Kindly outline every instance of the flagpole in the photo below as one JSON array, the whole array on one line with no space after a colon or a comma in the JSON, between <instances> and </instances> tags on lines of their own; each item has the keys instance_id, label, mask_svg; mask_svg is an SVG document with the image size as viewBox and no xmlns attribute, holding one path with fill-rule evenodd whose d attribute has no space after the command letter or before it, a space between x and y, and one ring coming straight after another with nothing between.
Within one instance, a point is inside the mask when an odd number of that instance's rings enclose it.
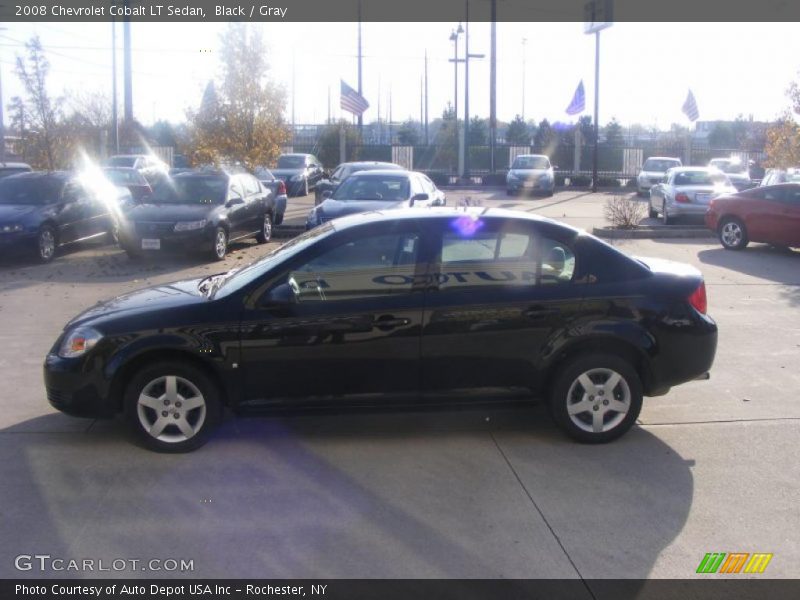
<instances>
[{"instance_id":1,"label":"flagpole","mask_svg":"<svg viewBox=\"0 0 800 600\"><path fill-rule=\"evenodd\" d=\"M358 94L363 97L362 82L362 30L361 32L362 24L362 4L360 0L358 2ZM359 138L363 139L363 112L358 114L358 122Z\"/></svg>"},{"instance_id":2,"label":"flagpole","mask_svg":"<svg viewBox=\"0 0 800 600\"><path fill-rule=\"evenodd\" d=\"M600 38L600 29L595 32L596 37L595 70L595 83L594 106L594 118L595 132L593 148L592 190L593 194L597 192L598 147L599 133L599 72Z\"/></svg>"}]
</instances>

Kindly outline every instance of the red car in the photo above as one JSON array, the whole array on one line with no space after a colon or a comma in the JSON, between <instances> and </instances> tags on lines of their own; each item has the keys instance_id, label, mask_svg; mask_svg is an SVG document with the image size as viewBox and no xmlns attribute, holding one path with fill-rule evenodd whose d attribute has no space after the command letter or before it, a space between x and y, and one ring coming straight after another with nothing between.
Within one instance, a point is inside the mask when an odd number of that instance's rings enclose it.
<instances>
[{"instance_id":1,"label":"red car","mask_svg":"<svg viewBox=\"0 0 800 600\"><path fill-rule=\"evenodd\" d=\"M789 183L755 188L734 194L722 196L713 199L705 216L705 223L712 230L718 233L721 244L726 249L737 250L744 249L750 241L788 247L800 247L800 183Z\"/></svg>"}]
</instances>

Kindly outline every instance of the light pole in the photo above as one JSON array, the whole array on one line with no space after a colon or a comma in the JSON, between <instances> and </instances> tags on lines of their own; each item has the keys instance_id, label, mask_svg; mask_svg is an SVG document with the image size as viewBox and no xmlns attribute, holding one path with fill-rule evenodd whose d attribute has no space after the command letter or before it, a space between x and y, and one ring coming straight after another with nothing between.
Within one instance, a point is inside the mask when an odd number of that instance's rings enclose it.
<instances>
[{"instance_id":1,"label":"light pole","mask_svg":"<svg viewBox=\"0 0 800 600\"><path fill-rule=\"evenodd\" d=\"M458 123L458 63L465 61L458 58L458 37L465 32L460 22L458 28L452 31L449 38L454 44L454 58L449 61L454 63L454 120L456 135L456 142L457 156L461 157L461 146L460 129Z\"/></svg>"},{"instance_id":2,"label":"light pole","mask_svg":"<svg viewBox=\"0 0 800 600\"><path fill-rule=\"evenodd\" d=\"M525 98L526 76L526 48L527 38L522 38L522 79L521 77L522 85L522 104L521 113L522 121L525 122Z\"/></svg>"},{"instance_id":3,"label":"light pole","mask_svg":"<svg viewBox=\"0 0 800 600\"><path fill-rule=\"evenodd\" d=\"M4 163L6 156L5 130L3 106L2 85L2 75L1 71L2 67L0 65L0 163ZM6 27L1 27L0 31L5 31Z\"/></svg>"},{"instance_id":4,"label":"light pole","mask_svg":"<svg viewBox=\"0 0 800 600\"><path fill-rule=\"evenodd\" d=\"M469 133L469 58L484 58L485 54L471 54L469 51L469 0L465 0L466 27L465 38L465 94L464 139L464 152L463 157L464 171L463 176L468 179L470 170L469 165L468 137Z\"/></svg>"}]
</instances>

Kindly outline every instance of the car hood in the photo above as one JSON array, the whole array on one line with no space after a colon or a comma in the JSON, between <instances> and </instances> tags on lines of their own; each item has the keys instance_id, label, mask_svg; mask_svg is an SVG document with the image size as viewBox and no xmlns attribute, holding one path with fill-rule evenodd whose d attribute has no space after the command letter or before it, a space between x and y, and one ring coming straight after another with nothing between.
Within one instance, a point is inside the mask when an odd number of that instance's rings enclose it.
<instances>
[{"instance_id":1,"label":"car hood","mask_svg":"<svg viewBox=\"0 0 800 600\"><path fill-rule=\"evenodd\" d=\"M9 204L7 205L0 205L0 223L7 224L13 224L42 208L42 206L36 206L20 204Z\"/></svg>"},{"instance_id":2,"label":"car hood","mask_svg":"<svg viewBox=\"0 0 800 600\"><path fill-rule=\"evenodd\" d=\"M76 316L65 326L65 330L82 325L91 325L123 316L129 316L133 314L171 308L182 307L207 301L206 297L197 290L201 278L184 280L143 289L133 292L99 303Z\"/></svg>"},{"instance_id":3,"label":"car hood","mask_svg":"<svg viewBox=\"0 0 800 600\"><path fill-rule=\"evenodd\" d=\"M285 179L293 176L305 174L305 169L290 169L272 169L271 171L276 178L281 179Z\"/></svg>"},{"instance_id":4,"label":"car hood","mask_svg":"<svg viewBox=\"0 0 800 600\"><path fill-rule=\"evenodd\" d=\"M133 205L125 213L126 219L133 222L142 221L185 221L200 220L207 217L215 208L222 206L221 204L162 204L142 203Z\"/></svg>"},{"instance_id":5,"label":"car hood","mask_svg":"<svg viewBox=\"0 0 800 600\"><path fill-rule=\"evenodd\" d=\"M509 171L509 174L518 177L537 177L548 174L551 171L548 169L513 169Z\"/></svg>"},{"instance_id":6,"label":"car hood","mask_svg":"<svg viewBox=\"0 0 800 600\"><path fill-rule=\"evenodd\" d=\"M334 218L352 214L381 210L400 208L408 206L408 201L400 201L396 202L390 201L348 200L341 200L327 199L316 208L319 215L325 218Z\"/></svg>"}]
</instances>

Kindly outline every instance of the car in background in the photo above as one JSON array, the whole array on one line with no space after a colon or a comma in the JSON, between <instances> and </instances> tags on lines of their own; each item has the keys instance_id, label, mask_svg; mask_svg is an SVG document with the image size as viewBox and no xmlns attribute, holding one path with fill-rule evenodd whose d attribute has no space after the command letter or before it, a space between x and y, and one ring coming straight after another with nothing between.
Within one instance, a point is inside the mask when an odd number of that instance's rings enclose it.
<instances>
[{"instance_id":1,"label":"car in background","mask_svg":"<svg viewBox=\"0 0 800 600\"><path fill-rule=\"evenodd\" d=\"M0 179L0 249L4 254L16 251L33 254L41 262L49 262L54 258L59 247L73 243L107 236L112 240L115 229L115 219L120 207L131 196L128 191L106 183L106 187L89 185L75 174L61 171L20 173Z\"/></svg>"},{"instance_id":2,"label":"car in background","mask_svg":"<svg viewBox=\"0 0 800 600\"><path fill-rule=\"evenodd\" d=\"M375 170L404 170L403 167L394 163L373 161L371 162L357 162L341 163L332 173L329 177L321 179L317 184L315 188L315 205L321 204L323 198L323 193L327 191L333 193L336 189L347 177L356 172Z\"/></svg>"},{"instance_id":3,"label":"car in background","mask_svg":"<svg viewBox=\"0 0 800 600\"><path fill-rule=\"evenodd\" d=\"M278 158L276 168L270 170L273 175L285 183L288 195L299 196L306 196L324 176L324 170L318 158L311 154L298 154L283 154Z\"/></svg>"},{"instance_id":4,"label":"car in background","mask_svg":"<svg viewBox=\"0 0 800 600\"><path fill-rule=\"evenodd\" d=\"M103 162L103 166L112 168L119 167L136 169L141 173L151 186L169 175L169 166L155 155L139 154L133 154L129 155L116 155L109 158Z\"/></svg>"},{"instance_id":5,"label":"car in background","mask_svg":"<svg viewBox=\"0 0 800 600\"><path fill-rule=\"evenodd\" d=\"M718 234L721 244L725 249L736 250L744 249L750 242L761 242L784 247L800 247L800 183L787 183L755 188L734 194L721 196L712 200L705 217L707 227Z\"/></svg>"},{"instance_id":6,"label":"car in background","mask_svg":"<svg viewBox=\"0 0 800 600\"><path fill-rule=\"evenodd\" d=\"M0 178L21 173L25 173L33 171L32 167L26 163L18 162L0 162Z\"/></svg>"},{"instance_id":7,"label":"car in background","mask_svg":"<svg viewBox=\"0 0 800 600\"><path fill-rule=\"evenodd\" d=\"M770 169L766 172L764 178L760 181L760 186L768 186L786 183L800 183L800 169L796 168L790 168L788 169Z\"/></svg>"},{"instance_id":8,"label":"car in background","mask_svg":"<svg viewBox=\"0 0 800 600\"><path fill-rule=\"evenodd\" d=\"M750 175L748 165L740 159L735 156L730 158L715 158L710 160L708 166L716 168L725 173L733 186L739 191L751 188L755 185L752 181Z\"/></svg>"},{"instance_id":9,"label":"car in background","mask_svg":"<svg viewBox=\"0 0 800 600\"><path fill-rule=\"evenodd\" d=\"M645 396L665 395L672 386L707 377L716 353L717 325L708 315L703 275L690 265L657 259L633 259L595 237L558 222L519 211L473 208L469 209L394 210L355 215L315 228L244 268L144 289L93 306L67 323L45 358L44 377L49 403L64 413L91 418L123 415L131 431L150 449L165 452L188 452L204 444L221 421L225 406L238 411L278 402L297 407L308 399L359 395L388 405L432 394L463 398L463 389L525 388L546 400L555 422L571 437L583 443L606 443L621 436L635 424Z\"/></svg>"},{"instance_id":10,"label":"car in background","mask_svg":"<svg viewBox=\"0 0 800 600\"><path fill-rule=\"evenodd\" d=\"M139 171L133 168L115 167L105 167L101 169L105 175L114 185L127 188L131 193L132 200L135 202L141 201L144 197L152 193L152 189L149 183Z\"/></svg>"},{"instance_id":11,"label":"car in background","mask_svg":"<svg viewBox=\"0 0 800 600\"><path fill-rule=\"evenodd\" d=\"M656 218L660 213L663 224L670 224L676 217L691 216L703 217L711 200L716 197L725 194L736 193L736 189L729 180L727 175L718 169L709 167L678 167L667 170L663 182L652 186L650 190L649 209L649 217Z\"/></svg>"},{"instance_id":12,"label":"car in background","mask_svg":"<svg viewBox=\"0 0 800 600\"><path fill-rule=\"evenodd\" d=\"M548 157L544 155L533 155L517 155L514 160L506 176L507 195L515 195L522 191L539 192L551 197L554 193L555 181L553 168Z\"/></svg>"},{"instance_id":13,"label":"car in background","mask_svg":"<svg viewBox=\"0 0 800 600\"><path fill-rule=\"evenodd\" d=\"M153 193L142 202L133 205L125 211L120 221L118 237L121 246L131 258L138 258L145 253L164 251L203 251L215 260L224 260L231 241L254 237L260 243L268 242L272 236L274 217L274 204L269 203L270 195L256 178L249 174L230 174L224 171L198 170L177 175L155 186Z\"/></svg>"},{"instance_id":14,"label":"car in background","mask_svg":"<svg viewBox=\"0 0 800 600\"><path fill-rule=\"evenodd\" d=\"M667 171L672 168L683 166L680 158L653 156L646 159L636 180L637 192L638 196L646 196L653 185L661 183Z\"/></svg>"},{"instance_id":15,"label":"car in background","mask_svg":"<svg viewBox=\"0 0 800 600\"><path fill-rule=\"evenodd\" d=\"M288 202L287 188L284 181L277 179L271 171L264 167L259 167L254 170L253 174L258 178L264 188L268 189L274 198L275 208L274 212L275 216L274 225L281 225L283 221Z\"/></svg>"},{"instance_id":16,"label":"car in background","mask_svg":"<svg viewBox=\"0 0 800 600\"><path fill-rule=\"evenodd\" d=\"M446 205L446 197L424 173L392 169L388 170L362 171L350 175L333 193L326 191L323 196L323 202L312 209L307 218L306 229L311 229L319 225L344 216L362 212L410 207L442 206Z\"/></svg>"}]
</instances>

